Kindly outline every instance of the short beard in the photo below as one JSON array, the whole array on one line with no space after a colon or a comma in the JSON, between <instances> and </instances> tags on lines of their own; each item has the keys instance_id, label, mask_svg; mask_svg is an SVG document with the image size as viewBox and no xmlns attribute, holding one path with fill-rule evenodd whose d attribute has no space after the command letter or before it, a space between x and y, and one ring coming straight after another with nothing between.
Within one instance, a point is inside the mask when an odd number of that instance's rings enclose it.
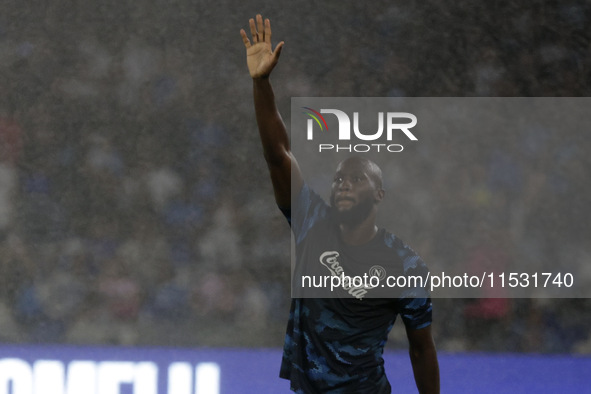
<instances>
[{"instance_id":1,"label":"short beard","mask_svg":"<svg viewBox=\"0 0 591 394\"><path fill-rule=\"evenodd\" d=\"M353 226L358 225L364 221L369 215L374 205L374 203L371 199L367 199L354 206L347 210L339 211L335 206L334 199L331 199L332 210L338 224L341 224L349 226Z\"/></svg>"}]
</instances>

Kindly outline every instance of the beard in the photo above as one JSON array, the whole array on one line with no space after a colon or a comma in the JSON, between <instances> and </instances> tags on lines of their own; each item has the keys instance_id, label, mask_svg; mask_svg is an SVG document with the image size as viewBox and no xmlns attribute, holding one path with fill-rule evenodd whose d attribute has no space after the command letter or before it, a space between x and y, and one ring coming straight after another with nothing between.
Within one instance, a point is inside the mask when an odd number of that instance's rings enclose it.
<instances>
[{"instance_id":1,"label":"beard","mask_svg":"<svg viewBox=\"0 0 591 394\"><path fill-rule=\"evenodd\" d=\"M374 205L374 201L370 198L365 199L357 204L348 209L340 211L335 206L334 197L331 197L331 208L335 218L338 223L346 225L351 226L357 225L364 221L369 215Z\"/></svg>"}]
</instances>

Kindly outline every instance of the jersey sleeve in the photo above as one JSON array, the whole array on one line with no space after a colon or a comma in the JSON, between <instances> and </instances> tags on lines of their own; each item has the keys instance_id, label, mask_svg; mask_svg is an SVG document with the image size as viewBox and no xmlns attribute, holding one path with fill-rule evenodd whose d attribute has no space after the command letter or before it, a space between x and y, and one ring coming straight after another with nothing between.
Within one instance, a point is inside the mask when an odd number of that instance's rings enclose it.
<instances>
[{"instance_id":1,"label":"jersey sleeve","mask_svg":"<svg viewBox=\"0 0 591 394\"><path fill-rule=\"evenodd\" d=\"M406 298L401 300L400 299L401 304L400 315L406 327L413 329L420 329L429 326L432 322L432 303L430 298Z\"/></svg>"},{"instance_id":2,"label":"jersey sleeve","mask_svg":"<svg viewBox=\"0 0 591 394\"><path fill-rule=\"evenodd\" d=\"M429 271L427 265L409 246L405 245L397 252L403 261L404 273L410 286L403 291L399 300L400 312L401 317L407 327L413 329L419 329L430 325L432 321L432 304L427 282L429 277Z\"/></svg>"},{"instance_id":3,"label":"jersey sleeve","mask_svg":"<svg viewBox=\"0 0 591 394\"><path fill-rule=\"evenodd\" d=\"M323 199L309 187L306 183L302 187L298 196L290 208L280 208L282 212L288 221L294 234L297 243L299 244L306 236L309 230L320 220L324 219L328 213L329 207Z\"/></svg>"}]
</instances>

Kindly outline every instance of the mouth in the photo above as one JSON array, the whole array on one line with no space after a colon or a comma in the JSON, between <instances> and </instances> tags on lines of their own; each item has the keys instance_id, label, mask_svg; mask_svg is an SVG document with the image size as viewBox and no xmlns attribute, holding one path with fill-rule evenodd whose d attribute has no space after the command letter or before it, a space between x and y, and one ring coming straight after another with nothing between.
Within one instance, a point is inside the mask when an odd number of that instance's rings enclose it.
<instances>
[{"instance_id":1,"label":"mouth","mask_svg":"<svg viewBox=\"0 0 591 394\"><path fill-rule=\"evenodd\" d=\"M344 208L352 206L355 202L355 200L353 198L345 196L340 196L342 197L336 197L335 200L335 204L337 207L341 207Z\"/></svg>"}]
</instances>

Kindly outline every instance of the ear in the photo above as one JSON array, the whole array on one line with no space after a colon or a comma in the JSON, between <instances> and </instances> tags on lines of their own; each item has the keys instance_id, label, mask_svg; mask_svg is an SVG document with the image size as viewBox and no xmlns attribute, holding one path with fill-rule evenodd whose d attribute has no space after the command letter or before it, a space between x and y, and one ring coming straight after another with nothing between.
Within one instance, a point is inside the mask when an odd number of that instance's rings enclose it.
<instances>
[{"instance_id":1,"label":"ear","mask_svg":"<svg viewBox=\"0 0 591 394\"><path fill-rule=\"evenodd\" d=\"M385 195L385 190L381 189L379 189L374 192L374 201L376 204L380 203L383 199Z\"/></svg>"}]
</instances>

